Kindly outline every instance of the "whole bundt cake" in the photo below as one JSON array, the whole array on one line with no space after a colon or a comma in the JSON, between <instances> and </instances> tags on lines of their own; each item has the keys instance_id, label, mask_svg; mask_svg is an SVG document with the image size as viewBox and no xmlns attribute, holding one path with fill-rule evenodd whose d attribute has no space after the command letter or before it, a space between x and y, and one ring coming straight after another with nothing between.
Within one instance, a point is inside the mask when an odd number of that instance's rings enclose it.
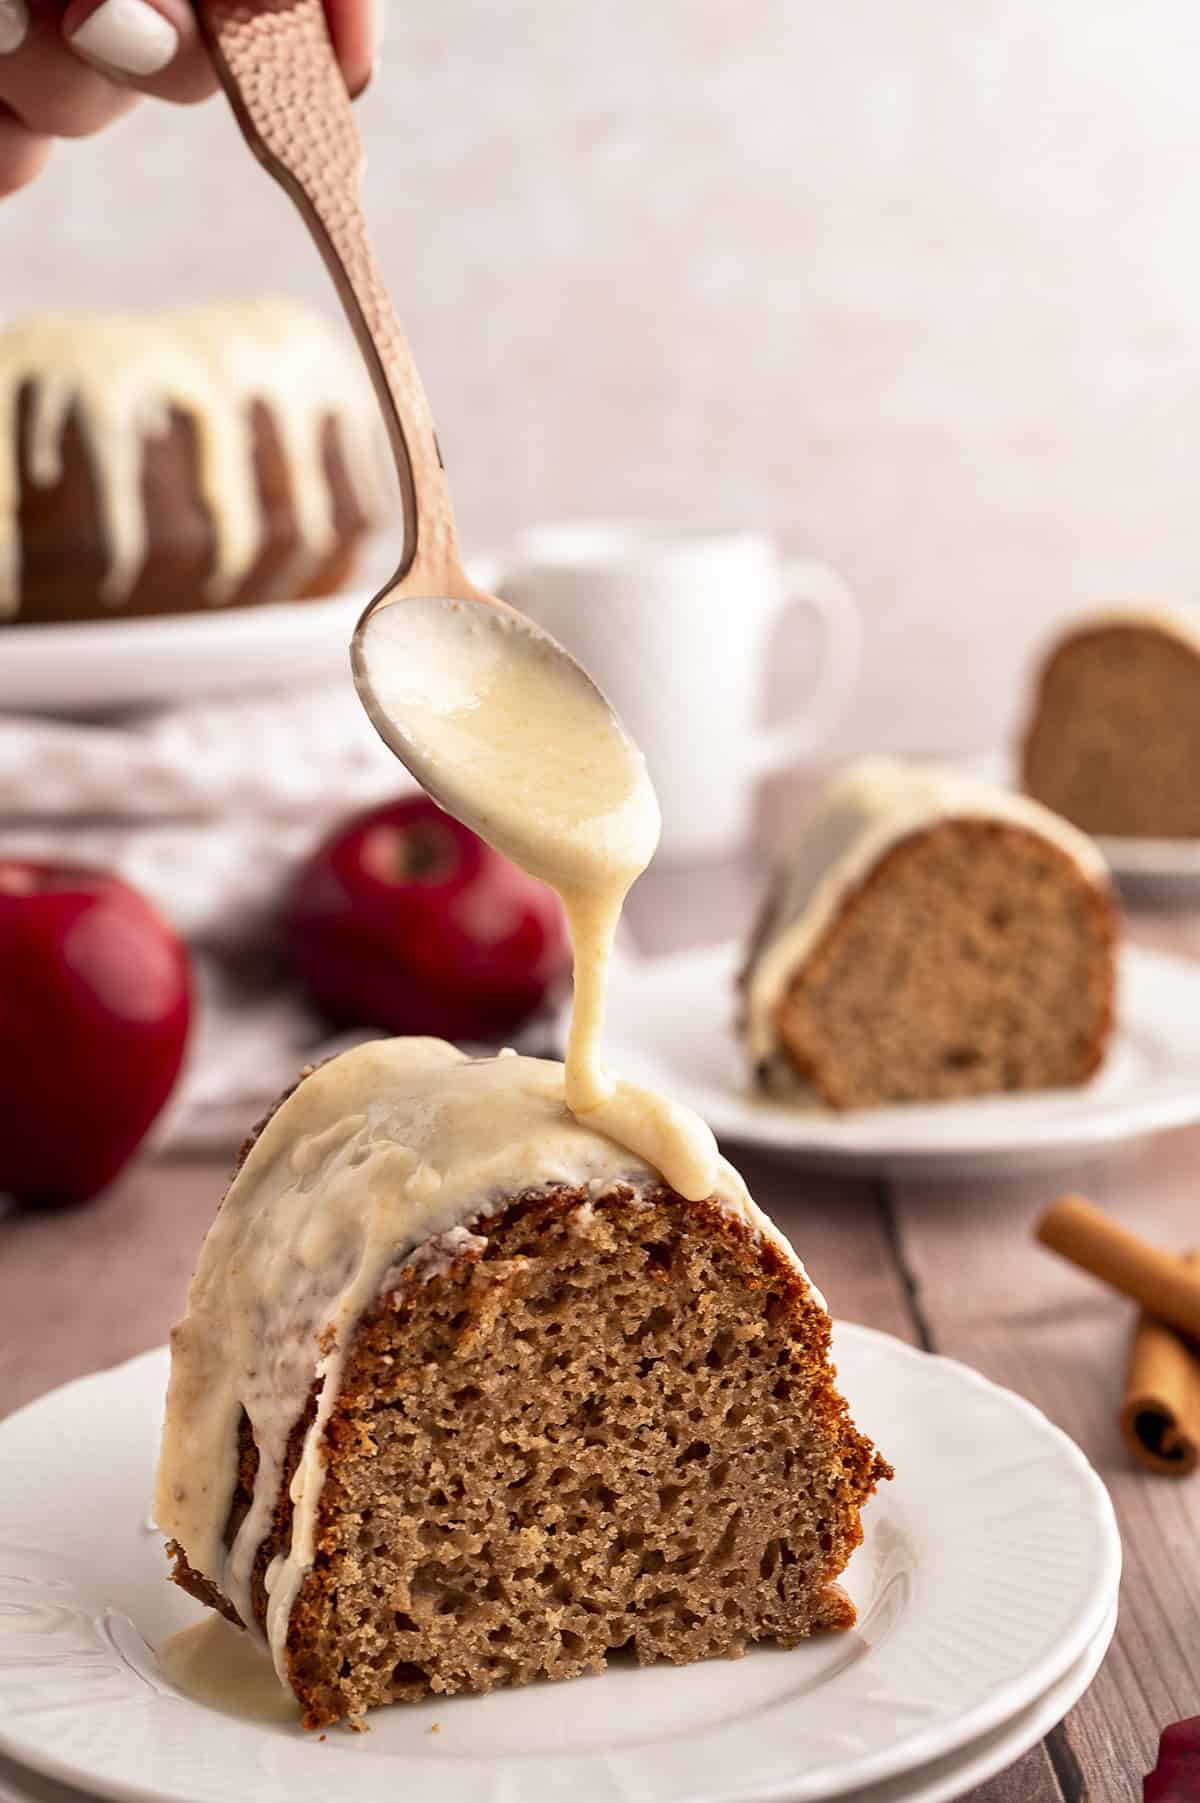
<instances>
[{"instance_id":1,"label":"whole bundt cake","mask_svg":"<svg viewBox=\"0 0 1200 1803\"><path fill-rule=\"evenodd\" d=\"M356 353L322 318L290 303L265 299L148 316L42 315L0 330L0 623L12 625L174 613L328 595L348 579L363 535L381 514L376 408Z\"/></svg>"},{"instance_id":2,"label":"whole bundt cake","mask_svg":"<svg viewBox=\"0 0 1200 1803\"><path fill-rule=\"evenodd\" d=\"M855 1611L835 1581L861 1537L860 1508L890 1468L851 1422L829 1361L830 1319L795 1255L726 1163L708 1200L688 1203L634 1156L567 1113L561 1065L510 1054L470 1060L438 1040L394 1040L365 1045L307 1073L250 1144L203 1247L183 1320L175 1330L156 1507L179 1585L264 1640L311 1729L389 1702L595 1672L620 1648L645 1661L688 1662L851 1625Z\"/></svg>"}]
</instances>

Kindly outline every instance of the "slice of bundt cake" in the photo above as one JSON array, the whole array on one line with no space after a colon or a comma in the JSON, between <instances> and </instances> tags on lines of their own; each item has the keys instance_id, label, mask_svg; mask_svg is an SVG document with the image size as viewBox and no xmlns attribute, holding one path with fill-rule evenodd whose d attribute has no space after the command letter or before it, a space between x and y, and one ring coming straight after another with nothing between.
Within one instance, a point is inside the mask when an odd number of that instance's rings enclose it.
<instances>
[{"instance_id":1,"label":"slice of bundt cake","mask_svg":"<svg viewBox=\"0 0 1200 1803\"><path fill-rule=\"evenodd\" d=\"M437 1040L394 1040L359 1047L305 1075L251 1143L206 1240L173 1347L156 1508L181 1586L267 1640L279 1675L314 1728L388 1702L595 1672L615 1649L677 1662L739 1653L756 1640L790 1646L816 1631L850 1626L855 1611L835 1581L861 1537L859 1509L890 1468L853 1424L833 1379L828 1313L793 1252L726 1163L710 1199L687 1203L633 1156L567 1114L560 1065L511 1055L471 1061Z\"/></svg>"},{"instance_id":2,"label":"slice of bundt cake","mask_svg":"<svg viewBox=\"0 0 1200 1803\"><path fill-rule=\"evenodd\" d=\"M1116 916L1103 859L1089 840L1040 805L951 772L872 760L851 767L831 783L774 884L754 936L742 981L742 1028L757 1084L768 1091L843 1109L1083 1083L1102 1062L1114 1018Z\"/></svg>"},{"instance_id":3,"label":"slice of bundt cake","mask_svg":"<svg viewBox=\"0 0 1200 1803\"><path fill-rule=\"evenodd\" d=\"M1026 791L1085 830L1102 836L1167 839L1200 837L1200 612L1179 607L1111 611L1079 619L1046 655L1038 675L1022 751L1022 778Z\"/></svg>"}]
</instances>

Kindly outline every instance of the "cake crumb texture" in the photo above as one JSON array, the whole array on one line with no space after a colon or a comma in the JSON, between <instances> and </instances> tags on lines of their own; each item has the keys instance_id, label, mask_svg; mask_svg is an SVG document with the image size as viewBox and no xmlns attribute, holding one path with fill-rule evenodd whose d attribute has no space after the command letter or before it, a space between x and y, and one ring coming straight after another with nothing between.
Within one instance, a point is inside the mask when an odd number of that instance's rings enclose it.
<instances>
[{"instance_id":1,"label":"cake crumb texture","mask_svg":"<svg viewBox=\"0 0 1200 1803\"><path fill-rule=\"evenodd\" d=\"M1085 1082L1102 1063L1114 1013L1116 917L1107 889L1087 879L1060 847L1021 827L983 818L946 820L899 841L852 894L794 975L776 1010L774 1024L790 1084L809 1083L824 1103L843 1109L1076 1085Z\"/></svg>"}]
</instances>

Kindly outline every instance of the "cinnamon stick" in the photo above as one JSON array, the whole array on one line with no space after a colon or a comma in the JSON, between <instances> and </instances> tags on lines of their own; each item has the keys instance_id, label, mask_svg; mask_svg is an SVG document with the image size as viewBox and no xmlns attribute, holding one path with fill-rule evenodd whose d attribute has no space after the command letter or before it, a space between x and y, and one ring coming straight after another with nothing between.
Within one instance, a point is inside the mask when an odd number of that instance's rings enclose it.
<instances>
[{"instance_id":1,"label":"cinnamon stick","mask_svg":"<svg viewBox=\"0 0 1200 1803\"><path fill-rule=\"evenodd\" d=\"M1154 1247L1122 1227L1080 1196L1065 1196L1050 1206L1035 1229L1037 1240L1137 1302L1151 1315L1196 1340L1200 1340L1200 1269L1190 1269L1186 1259Z\"/></svg>"},{"instance_id":2,"label":"cinnamon stick","mask_svg":"<svg viewBox=\"0 0 1200 1803\"><path fill-rule=\"evenodd\" d=\"M1171 1327L1143 1311L1134 1330L1124 1397L1119 1420L1124 1443L1135 1458L1153 1472L1184 1477L1195 1468L1200 1452L1200 1354Z\"/></svg>"}]
</instances>

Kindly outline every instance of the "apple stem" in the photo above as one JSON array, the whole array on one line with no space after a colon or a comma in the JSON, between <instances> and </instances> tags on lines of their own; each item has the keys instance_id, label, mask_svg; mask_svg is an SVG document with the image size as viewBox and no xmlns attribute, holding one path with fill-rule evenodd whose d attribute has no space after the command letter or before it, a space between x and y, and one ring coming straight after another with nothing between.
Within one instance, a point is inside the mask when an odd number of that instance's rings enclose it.
<instances>
[{"instance_id":1,"label":"apple stem","mask_svg":"<svg viewBox=\"0 0 1200 1803\"><path fill-rule=\"evenodd\" d=\"M399 876L409 880L420 880L445 869L450 861L447 855L453 844L450 835L433 827L424 827L417 829L410 829L399 834L396 848L396 863Z\"/></svg>"}]
</instances>

